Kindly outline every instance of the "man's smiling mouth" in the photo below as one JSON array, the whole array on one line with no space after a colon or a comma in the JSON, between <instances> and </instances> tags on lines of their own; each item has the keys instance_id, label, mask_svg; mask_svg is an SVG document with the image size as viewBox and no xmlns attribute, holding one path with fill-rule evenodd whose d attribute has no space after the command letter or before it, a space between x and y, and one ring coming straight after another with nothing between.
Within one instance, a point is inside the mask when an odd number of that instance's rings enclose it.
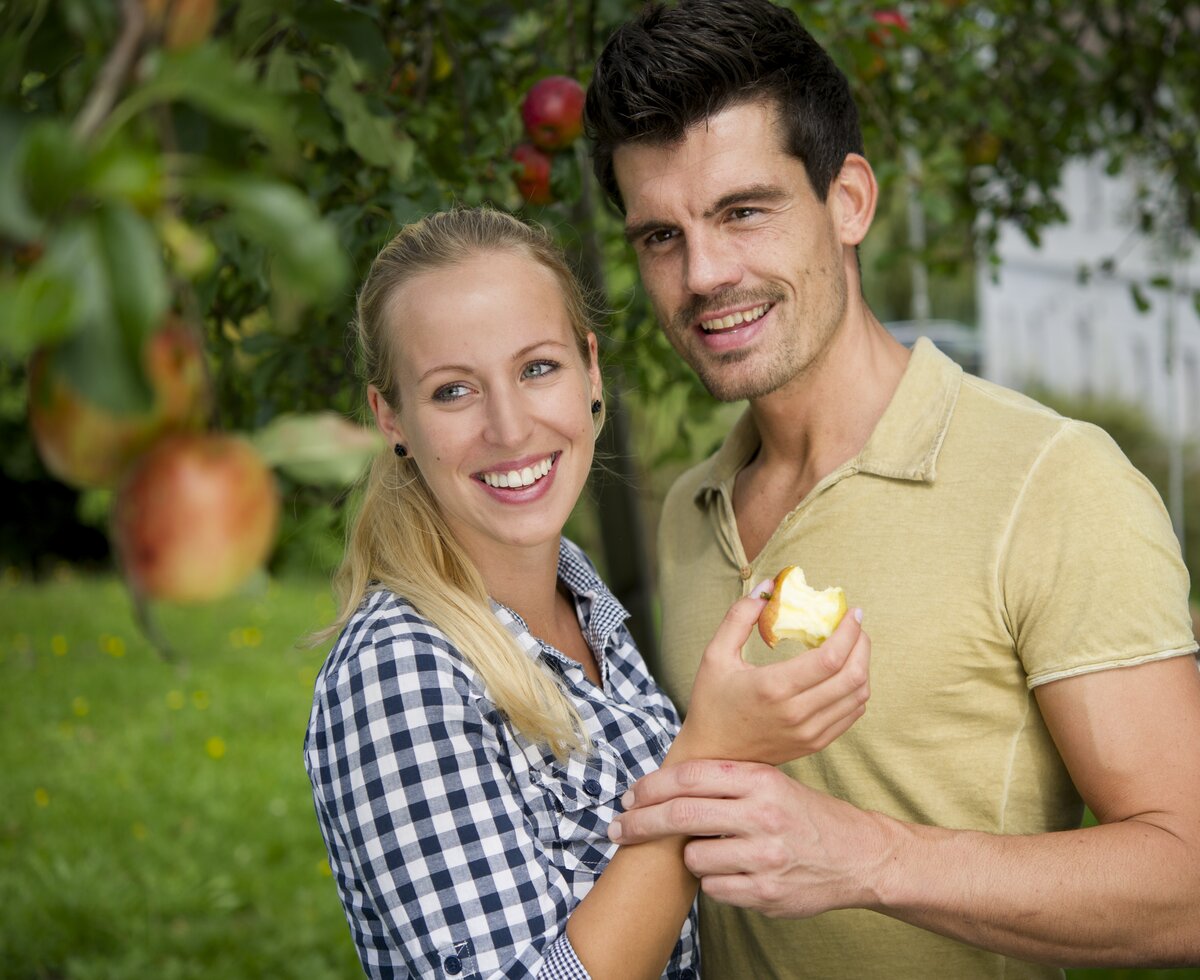
<instances>
[{"instance_id":1,"label":"man's smiling mouth","mask_svg":"<svg viewBox=\"0 0 1200 980\"><path fill-rule=\"evenodd\" d=\"M540 461L530 466L506 471L484 472L480 473L477 478L492 488L521 488L529 486L546 476L552 467L559 453L555 452Z\"/></svg>"},{"instance_id":2,"label":"man's smiling mouth","mask_svg":"<svg viewBox=\"0 0 1200 980\"><path fill-rule=\"evenodd\" d=\"M735 312L722 317L711 319L701 319L699 324L704 333L716 333L728 330L754 322L766 314L771 309L772 303L765 303L748 310Z\"/></svg>"}]
</instances>

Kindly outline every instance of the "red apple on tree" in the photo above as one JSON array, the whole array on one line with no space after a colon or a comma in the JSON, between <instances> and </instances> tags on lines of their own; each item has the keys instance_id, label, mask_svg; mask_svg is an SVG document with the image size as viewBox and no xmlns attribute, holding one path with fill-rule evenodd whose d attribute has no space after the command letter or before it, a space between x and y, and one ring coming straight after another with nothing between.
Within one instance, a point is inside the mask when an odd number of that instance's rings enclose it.
<instances>
[{"instance_id":1,"label":"red apple on tree","mask_svg":"<svg viewBox=\"0 0 1200 980\"><path fill-rule=\"evenodd\" d=\"M532 142L540 149L554 151L567 148L582 132L582 116L585 98L584 88L574 79L566 76L551 76L538 81L529 90L521 106L521 113L526 132Z\"/></svg>"},{"instance_id":2,"label":"red apple on tree","mask_svg":"<svg viewBox=\"0 0 1200 980\"><path fill-rule=\"evenodd\" d=\"M133 466L116 495L113 514L113 541L127 580L137 596L181 602L209 601L229 594L266 560L275 538L280 506L274 476L250 443L238 436L210 433L173 433L162 438Z\"/></svg>"},{"instance_id":3,"label":"red apple on tree","mask_svg":"<svg viewBox=\"0 0 1200 980\"><path fill-rule=\"evenodd\" d=\"M512 151L511 158L522 166L515 176L516 185L527 202L536 205L547 204L553 201L550 183L552 164L549 156L530 143L521 143Z\"/></svg>"},{"instance_id":4,"label":"red apple on tree","mask_svg":"<svg viewBox=\"0 0 1200 980\"><path fill-rule=\"evenodd\" d=\"M112 487L129 465L159 434L171 430L200 428L208 413L208 390L203 351L192 330L180 320L171 318L147 340L143 353L143 367L153 394L153 404L146 412L126 414L112 412L87 400L54 366L52 352L45 349L36 352L29 364L29 417L34 440L40 456L50 473L76 487Z\"/></svg>"},{"instance_id":5,"label":"red apple on tree","mask_svg":"<svg viewBox=\"0 0 1200 980\"><path fill-rule=\"evenodd\" d=\"M908 21L900 11L895 9L886 9L873 12L872 18L881 27L868 30L867 36L869 41L877 47L882 47L892 42L896 34L908 33L910 29Z\"/></svg>"}]
</instances>

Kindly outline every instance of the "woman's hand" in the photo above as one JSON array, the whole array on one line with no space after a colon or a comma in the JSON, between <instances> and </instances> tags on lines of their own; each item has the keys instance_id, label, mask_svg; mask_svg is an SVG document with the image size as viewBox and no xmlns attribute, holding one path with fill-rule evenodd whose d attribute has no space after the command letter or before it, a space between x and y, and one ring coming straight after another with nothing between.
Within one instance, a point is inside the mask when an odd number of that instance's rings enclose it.
<instances>
[{"instance_id":1,"label":"woman's hand","mask_svg":"<svg viewBox=\"0 0 1200 980\"><path fill-rule=\"evenodd\" d=\"M749 665L742 658L742 649L766 604L759 590L733 604L706 650L694 682L687 717L668 758L672 763L691 758L715 758L762 762L774 765L821 750L849 728L864 713L869 694L870 639L861 627L861 610L851 609L826 643L781 662L760 666Z\"/></svg>"}]
</instances>

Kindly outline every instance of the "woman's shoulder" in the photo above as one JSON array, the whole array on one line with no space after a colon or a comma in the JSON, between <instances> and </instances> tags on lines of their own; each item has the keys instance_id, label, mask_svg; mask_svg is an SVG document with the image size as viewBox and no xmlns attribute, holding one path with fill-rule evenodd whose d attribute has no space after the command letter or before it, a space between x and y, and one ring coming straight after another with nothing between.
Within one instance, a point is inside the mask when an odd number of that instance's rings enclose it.
<instances>
[{"instance_id":1,"label":"woman's shoulder","mask_svg":"<svg viewBox=\"0 0 1200 980\"><path fill-rule=\"evenodd\" d=\"M378 589L367 594L358 608L346 623L328 656L318 678L317 687L327 690L353 683L356 687L364 675L371 675L373 681L388 684L404 683L404 678L410 678L409 683L441 686L474 683L474 673L453 643L439 627L424 616L405 598L387 589Z\"/></svg>"}]
</instances>

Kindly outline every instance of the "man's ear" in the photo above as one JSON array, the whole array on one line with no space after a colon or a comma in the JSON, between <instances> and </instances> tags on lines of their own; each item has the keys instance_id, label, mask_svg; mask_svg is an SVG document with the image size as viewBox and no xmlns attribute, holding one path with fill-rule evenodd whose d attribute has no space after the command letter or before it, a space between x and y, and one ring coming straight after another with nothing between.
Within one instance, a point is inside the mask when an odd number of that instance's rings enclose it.
<instances>
[{"instance_id":1,"label":"man's ear","mask_svg":"<svg viewBox=\"0 0 1200 980\"><path fill-rule=\"evenodd\" d=\"M391 446L397 443L405 443L403 429L399 421L398 415L385 398L375 386L369 384L367 392L368 402L376 421L377 427Z\"/></svg>"},{"instance_id":2,"label":"man's ear","mask_svg":"<svg viewBox=\"0 0 1200 980\"><path fill-rule=\"evenodd\" d=\"M858 154L847 154L841 170L830 185L829 196L835 211L836 228L844 245L857 246L864 240L873 220L878 197L878 188L872 168L866 159Z\"/></svg>"}]
</instances>

